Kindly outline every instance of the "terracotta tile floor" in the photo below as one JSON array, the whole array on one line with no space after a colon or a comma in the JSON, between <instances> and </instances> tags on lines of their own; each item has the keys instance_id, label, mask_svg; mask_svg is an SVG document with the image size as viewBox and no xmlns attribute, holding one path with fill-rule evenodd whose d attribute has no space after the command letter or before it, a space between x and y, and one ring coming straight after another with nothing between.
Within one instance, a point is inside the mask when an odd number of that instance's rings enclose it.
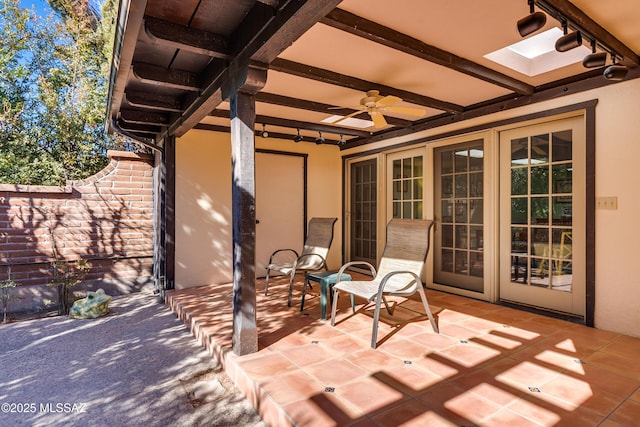
<instances>
[{"instance_id":1,"label":"terracotta tile floor","mask_svg":"<svg viewBox=\"0 0 640 427\"><path fill-rule=\"evenodd\" d=\"M427 318L419 313L420 299L395 300L394 317L382 310L377 351L370 348L372 313L361 304L352 315L347 297L340 298L336 328L321 319L317 285L308 291L303 313L299 310L301 283L297 283L293 308L286 305L288 282L280 278L270 283L268 296L263 296L264 280L257 281L258 353L239 357L231 352L232 326L231 285L214 285L169 292L166 302L205 347L220 360L231 377L254 405L269 426L522 426L632 426L640 424L640 339L586 327L577 324L435 291L426 291L430 305L438 320L441 334L434 334Z\"/></svg>"}]
</instances>

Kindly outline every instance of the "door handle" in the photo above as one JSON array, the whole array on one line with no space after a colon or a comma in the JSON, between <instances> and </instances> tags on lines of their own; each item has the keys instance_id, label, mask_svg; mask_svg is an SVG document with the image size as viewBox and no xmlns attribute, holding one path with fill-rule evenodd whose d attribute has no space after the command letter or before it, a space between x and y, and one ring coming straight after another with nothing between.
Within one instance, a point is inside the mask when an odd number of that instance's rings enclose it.
<instances>
[{"instance_id":1,"label":"door handle","mask_svg":"<svg viewBox=\"0 0 640 427\"><path fill-rule=\"evenodd\" d=\"M258 220L257 218L255 221L256 224L259 224L260 222L259 218Z\"/></svg>"}]
</instances>

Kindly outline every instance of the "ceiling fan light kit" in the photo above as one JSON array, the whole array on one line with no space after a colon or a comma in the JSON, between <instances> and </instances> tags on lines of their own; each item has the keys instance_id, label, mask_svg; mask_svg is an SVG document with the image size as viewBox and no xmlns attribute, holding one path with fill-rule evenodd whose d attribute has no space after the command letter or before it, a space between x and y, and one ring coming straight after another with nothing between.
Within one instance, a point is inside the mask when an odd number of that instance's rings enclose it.
<instances>
[{"instance_id":1,"label":"ceiling fan light kit","mask_svg":"<svg viewBox=\"0 0 640 427\"><path fill-rule=\"evenodd\" d=\"M383 113L384 111L420 117L426 114L426 110L418 108L395 106L403 100L396 96L391 95L385 96L381 96L378 90L370 90L366 92L366 96L361 99L359 105L355 107L356 111L331 122L332 124L336 124L349 118L364 112L368 113L376 129L385 128L388 124Z\"/></svg>"}]
</instances>

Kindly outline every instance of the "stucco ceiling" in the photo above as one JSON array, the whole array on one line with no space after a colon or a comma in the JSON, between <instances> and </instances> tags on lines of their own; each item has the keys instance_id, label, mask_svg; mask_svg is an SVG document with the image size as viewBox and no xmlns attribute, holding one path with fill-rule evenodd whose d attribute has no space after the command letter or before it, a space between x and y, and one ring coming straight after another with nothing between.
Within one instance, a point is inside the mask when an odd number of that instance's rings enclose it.
<instances>
[{"instance_id":1,"label":"stucco ceiling","mask_svg":"<svg viewBox=\"0 0 640 427\"><path fill-rule=\"evenodd\" d=\"M336 143L342 134L349 147L466 118L613 83L601 77L603 69L588 70L579 63L530 77L488 60L484 55L523 39L516 30L516 22L530 12L526 0L405 0L285 1L211 0L193 1L171 0L131 1L121 5L119 33L111 85L109 118L114 129L159 146L166 135L182 135L192 127L223 131L229 131L229 107L222 88L232 80L228 75L239 66L258 63L268 68L266 84L256 98L256 130L261 130L264 123L272 136L293 138L298 130L312 142L320 130L329 143ZM637 53L640 49L640 8L635 0L547 0L541 3L573 19L575 24L619 55L630 70L626 79L639 77ZM349 114L369 89L379 90L382 96L394 95L405 100L397 105L425 110L421 117L386 112L388 127L362 129L321 121L334 114ZM549 16L543 30L559 26L558 16ZM364 112L357 118L369 119Z\"/></svg>"}]
</instances>

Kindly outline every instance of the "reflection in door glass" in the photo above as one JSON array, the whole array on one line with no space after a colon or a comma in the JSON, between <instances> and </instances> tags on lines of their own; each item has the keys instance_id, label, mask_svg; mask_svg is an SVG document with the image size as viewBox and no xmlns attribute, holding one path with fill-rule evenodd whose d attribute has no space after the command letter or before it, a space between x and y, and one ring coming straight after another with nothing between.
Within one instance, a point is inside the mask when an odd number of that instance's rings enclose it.
<instances>
[{"instance_id":1,"label":"reflection in door glass","mask_svg":"<svg viewBox=\"0 0 640 427\"><path fill-rule=\"evenodd\" d=\"M511 140L511 207L511 245L512 249L511 282L525 285L543 287L549 289L568 292L572 291L572 171L572 131L569 130Z\"/></svg>"}]
</instances>

